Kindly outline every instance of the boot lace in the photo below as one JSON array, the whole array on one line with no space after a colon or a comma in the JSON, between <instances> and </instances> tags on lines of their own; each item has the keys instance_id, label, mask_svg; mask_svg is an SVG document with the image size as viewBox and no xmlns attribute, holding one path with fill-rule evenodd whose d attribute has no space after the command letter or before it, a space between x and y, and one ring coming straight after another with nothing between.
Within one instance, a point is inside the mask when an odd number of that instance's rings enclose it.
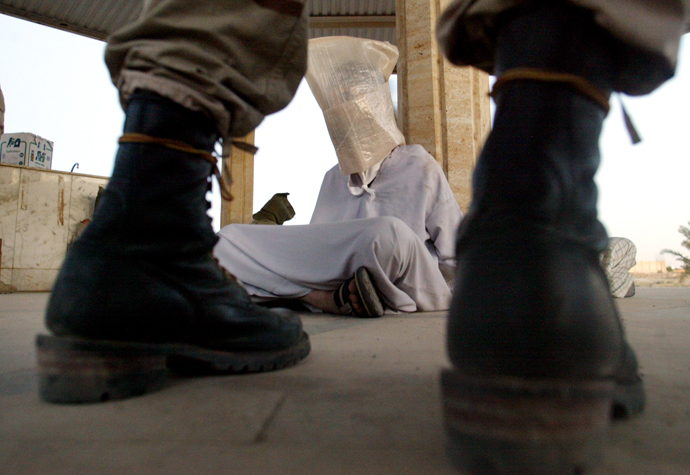
<instances>
[{"instance_id":1,"label":"boot lace","mask_svg":"<svg viewBox=\"0 0 690 475\"><path fill-rule=\"evenodd\" d=\"M496 81L490 94L493 97L508 83L515 81L538 81L564 84L574 89L582 95L593 101L597 104L608 114L610 107L610 103L608 99L596 86L586 79L577 75L552 71L536 68L513 68L503 73ZM622 111L624 123L633 144L637 144L642 140L619 94L619 99Z\"/></svg>"},{"instance_id":2,"label":"boot lace","mask_svg":"<svg viewBox=\"0 0 690 475\"><path fill-rule=\"evenodd\" d=\"M194 157L202 159L212 164L213 168L213 174L218 182L221 195L224 200L231 201L233 200L229 185L232 184L225 181L218 167L217 162L220 157L208 151L197 149L181 141L171 139L156 137L138 133L124 133L117 142L121 144L129 143L154 144L189 154ZM232 145L239 149L249 153L255 154L258 150L258 148L250 144L238 141L231 141Z\"/></svg>"},{"instance_id":3,"label":"boot lace","mask_svg":"<svg viewBox=\"0 0 690 475\"><path fill-rule=\"evenodd\" d=\"M572 74L556 72L537 68L516 68L506 71L497 78L490 95L493 96L508 83L515 81L533 81L562 83L571 87L584 96L592 100L608 113L610 106L608 98L593 84L586 79L580 76Z\"/></svg>"}]
</instances>

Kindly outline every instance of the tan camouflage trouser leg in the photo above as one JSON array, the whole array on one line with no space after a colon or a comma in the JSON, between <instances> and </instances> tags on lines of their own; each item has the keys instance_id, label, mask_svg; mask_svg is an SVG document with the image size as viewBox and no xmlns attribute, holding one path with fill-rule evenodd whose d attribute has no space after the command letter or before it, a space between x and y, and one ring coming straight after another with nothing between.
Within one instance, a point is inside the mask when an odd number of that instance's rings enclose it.
<instances>
[{"instance_id":1,"label":"tan camouflage trouser leg","mask_svg":"<svg viewBox=\"0 0 690 475\"><path fill-rule=\"evenodd\" d=\"M224 138L243 136L255 128L265 116L281 109L290 102L306 70L307 35L304 2L298 0L147 0L140 19L115 33L108 39L105 57L113 82L119 90L123 106L134 89L146 89L167 97L191 109L204 111L216 120L219 132Z\"/></svg>"},{"instance_id":2,"label":"tan camouflage trouser leg","mask_svg":"<svg viewBox=\"0 0 690 475\"><path fill-rule=\"evenodd\" d=\"M592 10L596 21L605 29L623 42L640 48L654 55L672 72L676 66L680 36L690 28L690 0L567 0L574 4ZM492 68L497 19L508 10L533 0L454 0L445 10L439 20L437 34L441 50L452 63L460 65L473 65L490 72ZM629 94L642 94L650 92L661 84L666 78L652 75L645 77L648 69L643 63L639 68L625 71L640 77L628 81L623 77L619 82L620 90Z\"/></svg>"}]
</instances>

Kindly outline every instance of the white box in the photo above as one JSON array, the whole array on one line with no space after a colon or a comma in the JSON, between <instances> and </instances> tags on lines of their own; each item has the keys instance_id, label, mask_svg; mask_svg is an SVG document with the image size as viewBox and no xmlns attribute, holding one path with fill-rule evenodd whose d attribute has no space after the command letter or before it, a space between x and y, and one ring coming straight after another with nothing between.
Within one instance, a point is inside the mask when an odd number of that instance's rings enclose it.
<instances>
[{"instance_id":1,"label":"white box","mask_svg":"<svg viewBox=\"0 0 690 475\"><path fill-rule=\"evenodd\" d=\"M52 167L53 142L31 133L4 133L0 138L0 163L19 165L48 170Z\"/></svg>"}]
</instances>

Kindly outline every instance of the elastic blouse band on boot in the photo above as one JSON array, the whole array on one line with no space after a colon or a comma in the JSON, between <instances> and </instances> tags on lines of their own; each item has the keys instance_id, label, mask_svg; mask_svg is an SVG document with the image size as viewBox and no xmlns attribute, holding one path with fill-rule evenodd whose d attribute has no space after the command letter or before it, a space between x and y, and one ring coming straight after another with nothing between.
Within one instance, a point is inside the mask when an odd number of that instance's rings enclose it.
<instances>
[{"instance_id":1,"label":"elastic blouse band on boot","mask_svg":"<svg viewBox=\"0 0 690 475\"><path fill-rule=\"evenodd\" d=\"M490 94L492 97L496 95L497 91L504 87L507 83L520 80L560 83L568 85L584 96L597 103L607 114L610 109L609 101L594 84L582 77L572 74L556 72L534 68L515 68L504 72L496 81Z\"/></svg>"},{"instance_id":2,"label":"elastic blouse band on boot","mask_svg":"<svg viewBox=\"0 0 690 475\"><path fill-rule=\"evenodd\" d=\"M504 87L509 82L521 80L526 80L557 83L562 83L571 87L584 96L595 102L608 114L610 107L609 101L600 91L596 86L589 81L579 76L572 74L555 72L534 68L515 68L507 71L497 78L490 96L494 97L500 89ZM641 142L642 140L619 94L620 103L625 126L633 144Z\"/></svg>"},{"instance_id":3,"label":"elastic blouse band on boot","mask_svg":"<svg viewBox=\"0 0 690 475\"><path fill-rule=\"evenodd\" d=\"M155 144L168 148L190 154L206 161L213 165L213 174L217 179L222 198L228 201L232 201L232 197L229 186L223 178L217 165L218 158L210 152L195 148L183 142L171 139L160 138L138 133L125 133L119 138L118 143L132 143ZM250 144L236 141L232 141L232 145L243 151L254 154L258 151L258 148Z\"/></svg>"}]
</instances>

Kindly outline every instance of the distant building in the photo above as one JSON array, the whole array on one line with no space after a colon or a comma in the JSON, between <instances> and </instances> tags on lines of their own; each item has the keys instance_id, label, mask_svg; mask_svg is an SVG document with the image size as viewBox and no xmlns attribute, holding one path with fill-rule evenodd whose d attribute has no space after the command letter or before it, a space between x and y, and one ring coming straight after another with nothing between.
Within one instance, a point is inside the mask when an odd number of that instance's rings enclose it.
<instances>
[{"instance_id":1,"label":"distant building","mask_svg":"<svg viewBox=\"0 0 690 475\"><path fill-rule=\"evenodd\" d=\"M630 273L667 273L667 266L665 261L642 261L637 263L634 267L630 269Z\"/></svg>"}]
</instances>

